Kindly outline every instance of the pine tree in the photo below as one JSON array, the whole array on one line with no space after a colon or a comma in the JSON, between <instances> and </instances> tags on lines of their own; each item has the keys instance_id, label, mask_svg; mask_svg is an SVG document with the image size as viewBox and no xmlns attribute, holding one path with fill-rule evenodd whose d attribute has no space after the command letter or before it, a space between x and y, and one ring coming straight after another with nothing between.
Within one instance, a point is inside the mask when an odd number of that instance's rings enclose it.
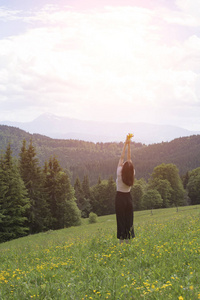
<instances>
[{"instance_id":1,"label":"pine tree","mask_svg":"<svg viewBox=\"0 0 200 300\"><path fill-rule=\"evenodd\" d=\"M5 206L4 208L5 204L4 201L5 201L3 196L5 195L6 187L4 177L4 172L2 168L2 161L1 159L0 168L0 228L3 228L4 227L4 223L3 222L5 218L6 211L5 210ZM1 243L1 239L0 237L0 241ZM2 231L1 229L0 233Z\"/></svg>"},{"instance_id":2,"label":"pine tree","mask_svg":"<svg viewBox=\"0 0 200 300\"><path fill-rule=\"evenodd\" d=\"M89 180L88 175L84 175L82 183L82 188L84 196L84 198L89 199L90 199L91 195L89 183Z\"/></svg>"},{"instance_id":3,"label":"pine tree","mask_svg":"<svg viewBox=\"0 0 200 300\"><path fill-rule=\"evenodd\" d=\"M111 210L114 205L114 201L116 192L116 188L113 180L111 176L109 182L109 184L107 180L102 180L101 183L99 183L96 185L92 187L92 196L93 202L92 200L93 208L93 212L94 212L98 215L105 215L109 214Z\"/></svg>"},{"instance_id":4,"label":"pine tree","mask_svg":"<svg viewBox=\"0 0 200 300\"><path fill-rule=\"evenodd\" d=\"M115 212L115 201L116 189L116 185L114 180L112 176L110 176L107 183L107 189L106 187L107 192L107 196L106 194L107 200L107 206L108 210L107 210L106 214L114 214Z\"/></svg>"},{"instance_id":5,"label":"pine tree","mask_svg":"<svg viewBox=\"0 0 200 300\"><path fill-rule=\"evenodd\" d=\"M49 159L48 168L49 169L45 168L45 177L46 175L45 185L48 192L48 203L50 208L51 216L51 229L58 229L71 226L78 225L80 224L80 212L77 206L75 201L74 190L70 183L68 175L64 173L59 164L58 160L54 157Z\"/></svg>"},{"instance_id":6,"label":"pine tree","mask_svg":"<svg viewBox=\"0 0 200 300\"><path fill-rule=\"evenodd\" d=\"M101 184L101 176L99 174L98 183L99 184Z\"/></svg>"},{"instance_id":7,"label":"pine tree","mask_svg":"<svg viewBox=\"0 0 200 300\"><path fill-rule=\"evenodd\" d=\"M182 176L182 180L184 189L188 188L187 187L187 186L189 179L189 172L187 171L185 175Z\"/></svg>"},{"instance_id":8,"label":"pine tree","mask_svg":"<svg viewBox=\"0 0 200 300\"><path fill-rule=\"evenodd\" d=\"M7 148L4 156L1 160L0 167L0 207L1 221L0 242L3 242L26 235L29 229L25 226L26 218L26 212L30 205L29 200L27 196L27 191L25 187L24 183L20 175L17 167L12 158L12 153L10 143Z\"/></svg>"},{"instance_id":9,"label":"pine tree","mask_svg":"<svg viewBox=\"0 0 200 300\"><path fill-rule=\"evenodd\" d=\"M75 193L74 189L71 185L69 178L67 174L63 172L59 172L59 176L58 180L61 184L61 191L63 196L64 204L63 208L64 210L63 223L63 227L67 227L79 225L81 224L81 212L78 207L76 203ZM63 211L60 211L61 215L63 215Z\"/></svg>"},{"instance_id":10,"label":"pine tree","mask_svg":"<svg viewBox=\"0 0 200 300\"><path fill-rule=\"evenodd\" d=\"M45 192L43 174L39 166L38 158L37 160L36 156L36 152L31 139L30 141L28 149L26 149L26 142L24 139L20 154L19 167L20 165L20 172L23 180L28 191L28 195L30 200L31 205L27 215L28 221L28 225L30 229L30 233L36 233L48 229L49 221L49 211L46 199L47 195Z\"/></svg>"},{"instance_id":11,"label":"pine tree","mask_svg":"<svg viewBox=\"0 0 200 300\"><path fill-rule=\"evenodd\" d=\"M99 179L97 184L92 186L91 191L91 200L92 212L93 212L100 216L102 214L101 201L101 193L102 181L99 181Z\"/></svg>"},{"instance_id":12,"label":"pine tree","mask_svg":"<svg viewBox=\"0 0 200 300\"><path fill-rule=\"evenodd\" d=\"M84 195L81 184L79 177L77 177L74 184L75 196L77 205L80 210L83 211L84 207L84 204L85 200Z\"/></svg>"},{"instance_id":13,"label":"pine tree","mask_svg":"<svg viewBox=\"0 0 200 300\"><path fill-rule=\"evenodd\" d=\"M57 225L56 227L57 220L56 217L57 203L56 186L57 184L56 179L57 175L61 170L61 168L58 162L55 157L49 159L48 165L46 162L44 168L45 185L45 189L48 195L47 198L47 203L50 210L49 227L52 229L56 229Z\"/></svg>"},{"instance_id":14,"label":"pine tree","mask_svg":"<svg viewBox=\"0 0 200 300\"><path fill-rule=\"evenodd\" d=\"M90 213L92 208L91 203L91 193L89 184L89 180L88 175L84 175L82 183L82 189L84 198L83 199L81 211L82 211L82 217L89 217L89 213Z\"/></svg>"}]
</instances>

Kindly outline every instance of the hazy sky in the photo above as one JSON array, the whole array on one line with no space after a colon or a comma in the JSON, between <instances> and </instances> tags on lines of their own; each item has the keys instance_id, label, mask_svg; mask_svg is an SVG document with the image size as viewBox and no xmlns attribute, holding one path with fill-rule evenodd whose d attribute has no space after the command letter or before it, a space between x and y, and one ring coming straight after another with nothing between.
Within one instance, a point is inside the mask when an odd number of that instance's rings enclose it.
<instances>
[{"instance_id":1,"label":"hazy sky","mask_svg":"<svg viewBox=\"0 0 200 300\"><path fill-rule=\"evenodd\" d=\"M89 1L73 0L58 1L46 0L23 1L19 0L1 0L0 5L0 121L6 120L15 121L29 121L46 112L58 115L87 120L130 122L148 122L158 124L178 125L187 129L200 130L200 9L199 0L93 0Z\"/></svg>"}]
</instances>

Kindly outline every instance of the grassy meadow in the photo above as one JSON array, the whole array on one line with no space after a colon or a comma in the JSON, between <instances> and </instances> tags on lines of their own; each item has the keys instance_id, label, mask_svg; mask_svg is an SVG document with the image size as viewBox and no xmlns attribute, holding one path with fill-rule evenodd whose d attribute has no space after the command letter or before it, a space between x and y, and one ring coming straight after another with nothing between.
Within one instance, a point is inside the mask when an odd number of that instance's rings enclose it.
<instances>
[{"instance_id":1,"label":"grassy meadow","mask_svg":"<svg viewBox=\"0 0 200 300\"><path fill-rule=\"evenodd\" d=\"M76 300L87 299L162 299L166 300L200 299L200 206L193 207L181 207L177 213L175 208L154 210L152 216L150 211L135 212L134 224L136 237L128 244L119 244L116 238L116 224L115 215L98 217L98 222L94 224L89 224L87 219L83 219L82 226L69 228L57 231L50 231L0 244L0 300L14 299L18 300L27 299L72 299Z\"/></svg>"}]
</instances>

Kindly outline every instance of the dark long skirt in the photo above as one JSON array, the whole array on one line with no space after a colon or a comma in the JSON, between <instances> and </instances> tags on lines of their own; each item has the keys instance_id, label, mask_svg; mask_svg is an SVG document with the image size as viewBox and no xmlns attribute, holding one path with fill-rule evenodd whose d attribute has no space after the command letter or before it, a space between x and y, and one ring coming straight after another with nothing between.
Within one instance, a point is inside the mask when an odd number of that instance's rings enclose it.
<instances>
[{"instance_id":1,"label":"dark long skirt","mask_svg":"<svg viewBox=\"0 0 200 300\"><path fill-rule=\"evenodd\" d=\"M135 237L133 223L133 211L132 198L130 192L125 193L123 192L118 192L117 190L115 201L115 206L117 225L117 238L122 240L127 239L133 238Z\"/></svg>"}]
</instances>

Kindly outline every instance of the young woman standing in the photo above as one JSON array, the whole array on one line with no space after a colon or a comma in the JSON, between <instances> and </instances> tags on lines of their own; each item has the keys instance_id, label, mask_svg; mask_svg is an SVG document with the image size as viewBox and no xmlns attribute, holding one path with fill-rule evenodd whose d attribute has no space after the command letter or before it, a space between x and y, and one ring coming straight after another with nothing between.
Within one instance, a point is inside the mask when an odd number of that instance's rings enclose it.
<instances>
[{"instance_id":1,"label":"young woman standing","mask_svg":"<svg viewBox=\"0 0 200 300\"><path fill-rule=\"evenodd\" d=\"M133 209L132 198L130 193L131 187L134 182L134 173L135 173L133 164L131 160L131 156L130 141L132 135L128 134L123 147L122 153L118 163L117 172L117 178L116 182L117 186L116 198L115 199L115 206L117 225L117 236L121 244L125 239L128 244L129 240L135 236L134 232L133 221ZM124 163L124 159L126 148L128 147L127 155L127 159Z\"/></svg>"}]
</instances>

